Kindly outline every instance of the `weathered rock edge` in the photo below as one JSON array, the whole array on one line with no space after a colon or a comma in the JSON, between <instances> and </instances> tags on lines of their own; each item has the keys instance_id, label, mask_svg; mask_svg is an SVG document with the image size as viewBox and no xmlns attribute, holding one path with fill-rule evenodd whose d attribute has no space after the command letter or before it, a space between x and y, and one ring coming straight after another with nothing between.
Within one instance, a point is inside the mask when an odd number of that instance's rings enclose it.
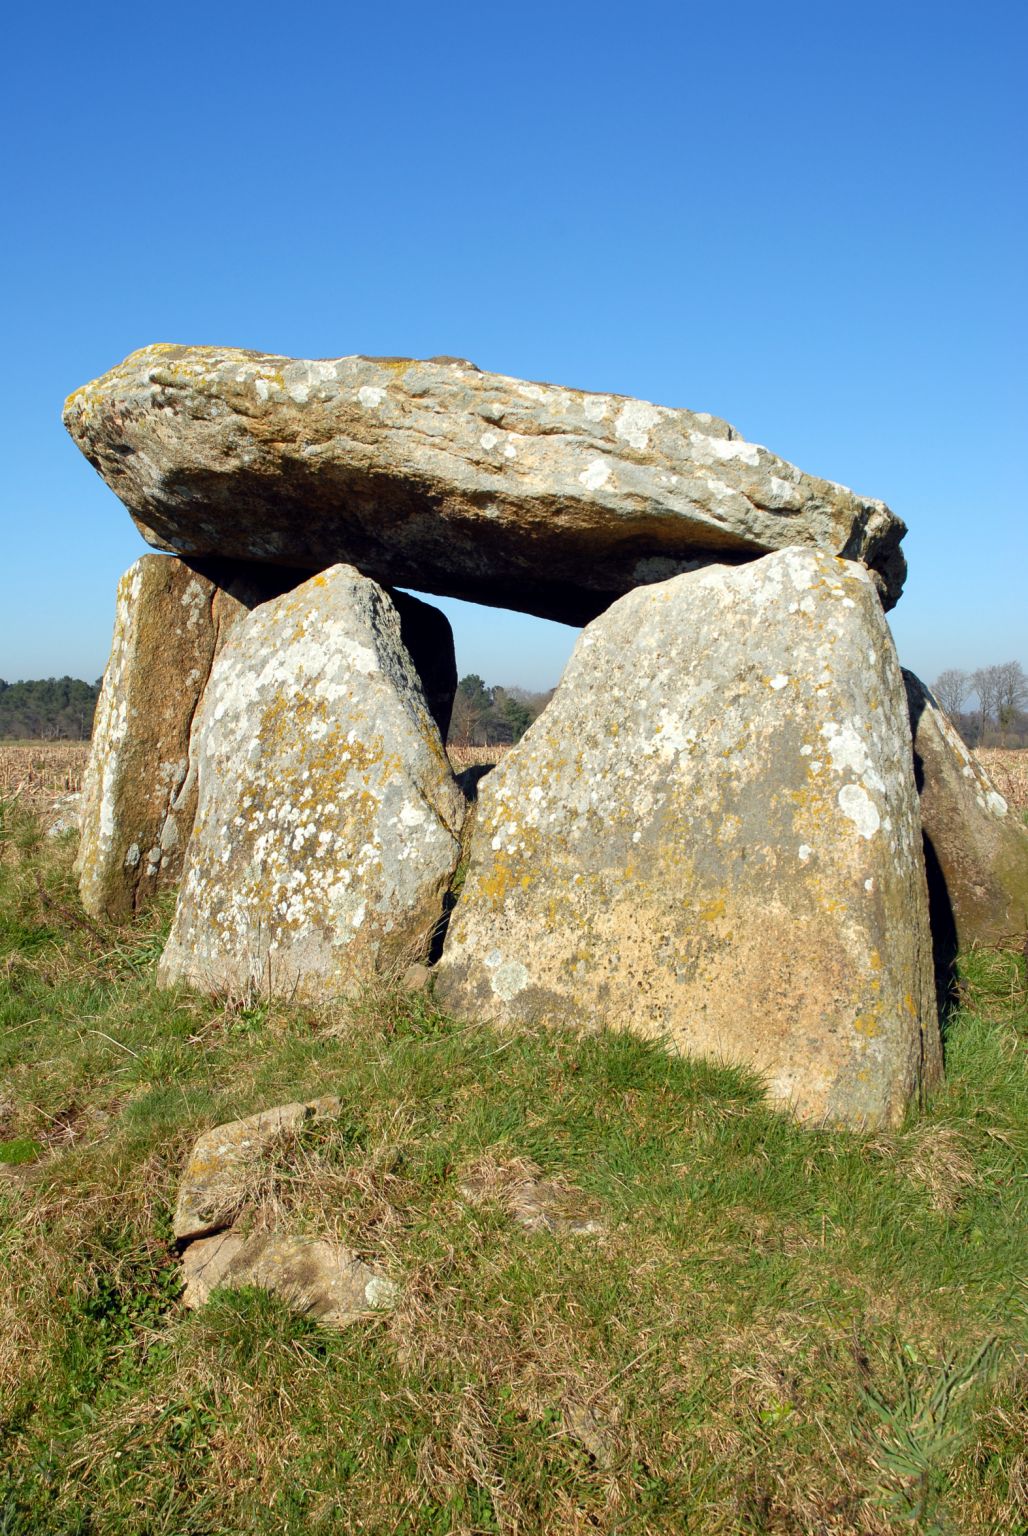
<instances>
[{"instance_id":1,"label":"weathered rock edge","mask_svg":"<svg viewBox=\"0 0 1028 1536\"><path fill-rule=\"evenodd\" d=\"M183 1253L184 1305L192 1310L204 1306L215 1288L257 1287L272 1292L296 1312L329 1327L340 1328L390 1309L397 1299L397 1286L384 1274L370 1267L348 1248L332 1240L273 1232L244 1233L232 1229L191 1243Z\"/></svg>"},{"instance_id":2,"label":"weathered rock edge","mask_svg":"<svg viewBox=\"0 0 1028 1536\"><path fill-rule=\"evenodd\" d=\"M459 856L466 802L456 783L416 670L403 642L401 616L383 589L348 566L337 566L242 618L215 663L194 727L199 785L198 807L172 931L158 969L162 985L182 981L217 991L286 995L318 999L341 995L426 956Z\"/></svg>"},{"instance_id":3,"label":"weathered rock edge","mask_svg":"<svg viewBox=\"0 0 1028 1536\"><path fill-rule=\"evenodd\" d=\"M180 878L196 807L196 776L191 745L192 724L217 651L235 620L246 610L240 602L177 559L155 554L138 559L119 581L112 647L98 702L80 810L80 841L76 862L82 906L94 917L124 918L140 907L159 890L175 888Z\"/></svg>"},{"instance_id":4,"label":"weathered rock edge","mask_svg":"<svg viewBox=\"0 0 1028 1536\"><path fill-rule=\"evenodd\" d=\"M281 1142L305 1129L335 1119L341 1111L340 1099L326 1094L318 1099L276 1106L235 1121L223 1123L201 1134L194 1144L180 1182L172 1226L174 1240L183 1244L207 1237L232 1224L244 1206L256 1170Z\"/></svg>"},{"instance_id":5,"label":"weathered rock edge","mask_svg":"<svg viewBox=\"0 0 1028 1536\"><path fill-rule=\"evenodd\" d=\"M938 1078L941 1065L921 833L905 693L892 639L868 574L861 566L805 550L786 550L739 569L719 567L637 590L586 628L545 714L482 782L466 880L436 972L435 994L445 1007L465 1018L514 1025L627 1029L691 1054L747 1065L764 1076L771 1098L809 1122L865 1127L897 1123L920 1086Z\"/></svg>"},{"instance_id":6,"label":"weathered rock edge","mask_svg":"<svg viewBox=\"0 0 1028 1536\"><path fill-rule=\"evenodd\" d=\"M305 361L234 349L153 344L68 397L63 421L81 450L129 509L145 539L156 547L193 557L213 555L318 569L346 561L380 582L512 608L575 624L588 622L628 590L713 562L738 564L786 546L805 545L864 562L872 571L886 607L897 602L905 576L902 522L884 504L803 472L706 413L657 406L644 401L516 380L460 361L365 358Z\"/></svg>"},{"instance_id":7,"label":"weathered rock edge","mask_svg":"<svg viewBox=\"0 0 1028 1536\"><path fill-rule=\"evenodd\" d=\"M314 1125L332 1120L340 1113L340 1099L328 1094L312 1101L287 1103L204 1132L195 1142L180 1185L173 1225L174 1237L183 1250L184 1304L191 1309L204 1305L216 1287L256 1286L274 1292L293 1309L329 1326L341 1327L393 1305L398 1290L385 1274L370 1267L348 1248L330 1238L246 1228L246 1207L259 1190L265 1163L283 1141Z\"/></svg>"},{"instance_id":8,"label":"weathered rock edge","mask_svg":"<svg viewBox=\"0 0 1028 1536\"><path fill-rule=\"evenodd\" d=\"M925 684L911 672L904 670L913 737L915 772L918 787L936 946L950 938L954 951L1028 934L1028 832L1011 812L981 763L971 754ZM953 957L941 954L942 963Z\"/></svg>"}]
</instances>

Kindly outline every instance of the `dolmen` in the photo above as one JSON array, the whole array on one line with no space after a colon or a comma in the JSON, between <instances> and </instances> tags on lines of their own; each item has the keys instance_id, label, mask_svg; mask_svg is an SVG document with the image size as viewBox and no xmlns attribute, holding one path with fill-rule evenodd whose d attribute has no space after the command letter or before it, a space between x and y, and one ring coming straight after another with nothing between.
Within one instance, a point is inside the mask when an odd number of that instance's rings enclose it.
<instances>
[{"instance_id":1,"label":"dolmen","mask_svg":"<svg viewBox=\"0 0 1028 1536\"><path fill-rule=\"evenodd\" d=\"M333 999L425 962L436 998L471 1025L630 1030L683 1053L740 1065L760 1074L771 1100L812 1125L893 1126L942 1074L936 979L955 948L1023 932L1028 914L1028 838L917 679L901 671L885 614L903 590L902 522L884 505L797 469L709 415L491 375L460 359L347 358L309 362L228 349L151 346L69 397L66 426L155 548L123 578L88 770L78 865L83 903L95 917L124 917L167 889L178 899L159 979L218 992ZM457 674L448 622L438 610L398 589L409 586L585 625L551 704L483 782L473 816L444 751Z\"/></svg>"}]
</instances>

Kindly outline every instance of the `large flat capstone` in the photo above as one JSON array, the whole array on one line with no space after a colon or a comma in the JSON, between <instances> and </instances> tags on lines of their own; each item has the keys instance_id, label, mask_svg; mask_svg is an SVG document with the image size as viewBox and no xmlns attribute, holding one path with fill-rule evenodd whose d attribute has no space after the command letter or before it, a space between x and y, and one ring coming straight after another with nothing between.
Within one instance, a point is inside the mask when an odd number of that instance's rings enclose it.
<instances>
[{"instance_id":1,"label":"large flat capstone","mask_svg":"<svg viewBox=\"0 0 1028 1536\"><path fill-rule=\"evenodd\" d=\"M216 990L322 997L350 992L376 975L423 959L444 909L444 899L457 861L466 802L455 782L417 671L403 642L401 616L383 589L348 566L337 566L250 613L237 623L212 672L193 731L199 783L198 807L173 928L159 969L162 982L186 981Z\"/></svg>"},{"instance_id":2,"label":"large flat capstone","mask_svg":"<svg viewBox=\"0 0 1028 1536\"><path fill-rule=\"evenodd\" d=\"M887 606L898 600L906 569L899 545L906 527L886 506L795 468L711 415L483 373L465 361L355 358L308 362L234 349L156 345L145 348L68 398L63 419L77 444L129 509L148 543L183 555L232 557L317 570L346 561L380 582L517 609L574 624L587 623L628 590L712 563L741 563L787 546L813 546L869 566Z\"/></svg>"},{"instance_id":3,"label":"large flat capstone","mask_svg":"<svg viewBox=\"0 0 1028 1536\"><path fill-rule=\"evenodd\" d=\"M716 567L632 592L584 630L552 703L482 784L466 882L451 923L435 986L443 1005L471 1020L628 1029L691 1053L748 1065L764 1075L772 1098L809 1121L862 1126L897 1123L913 1095L941 1071L921 834L906 697L892 639L869 575L860 565L793 548L740 568Z\"/></svg>"}]
</instances>

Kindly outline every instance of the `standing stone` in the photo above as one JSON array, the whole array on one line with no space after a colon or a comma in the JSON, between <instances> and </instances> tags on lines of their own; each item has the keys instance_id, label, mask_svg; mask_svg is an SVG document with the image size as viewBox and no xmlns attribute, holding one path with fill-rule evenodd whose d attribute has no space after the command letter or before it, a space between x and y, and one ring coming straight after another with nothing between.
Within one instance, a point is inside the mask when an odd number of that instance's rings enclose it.
<instances>
[{"instance_id":1,"label":"standing stone","mask_svg":"<svg viewBox=\"0 0 1028 1536\"><path fill-rule=\"evenodd\" d=\"M1019 824L980 763L973 757L925 685L913 674L904 670L915 752L915 774L919 790L933 924L938 940L951 937L954 950L1025 934L1028 927L1028 830Z\"/></svg>"},{"instance_id":2,"label":"standing stone","mask_svg":"<svg viewBox=\"0 0 1028 1536\"><path fill-rule=\"evenodd\" d=\"M217 660L198 718L199 804L174 926L159 969L165 985L181 980L203 987L317 997L348 993L371 978L423 958L443 913L445 897L459 858L459 837L466 806L450 769L417 672L402 641L401 616L383 589L348 566L337 566L244 617Z\"/></svg>"},{"instance_id":3,"label":"standing stone","mask_svg":"<svg viewBox=\"0 0 1028 1536\"><path fill-rule=\"evenodd\" d=\"M813 552L790 548L742 568L715 567L628 594L583 632L555 697L537 722L481 785L467 878L438 969L436 994L445 1006L474 1020L628 1029L694 1054L747 1065L765 1076L771 1098L810 1122L865 1126L896 1123L919 1086L940 1076L940 1055L920 827L905 696L895 650L871 578L860 566Z\"/></svg>"},{"instance_id":4,"label":"standing stone","mask_svg":"<svg viewBox=\"0 0 1028 1536\"><path fill-rule=\"evenodd\" d=\"M442 742L446 743L458 681L452 629L446 616L437 608L407 593L390 590L389 596L399 615L402 641L418 673L429 710L438 728Z\"/></svg>"},{"instance_id":5,"label":"standing stone","mask_svg":"<svg viewBox=\"0 0 1028 1536\"><path fill-rule=\"evenodd\" d=\"M740 564L786 546L815 546L871 567L887 606L898 600L904 582L903 523L885 505L798 469L710 414L490 374L462 360L352 357L310 361L227 348L152 345L77 391L65 402L64 421L75 442L128 508L147 542L193 559L214 555L319 570L345 560L382 583L508 607L575 624L586 623L634 587L712 563Z\"/></svg>"},{"instance_id":6,"label":"standing stone","mask_svg":"<svg viewBox=\"0 0 1028 1536\"><path fill-rule=\"evenodd\" d=\"M158 891L178 884L196 806L196 777L190 753L190 729L217 650L243 606L176 558L146 554L133 565L119 583L112 650L98 703L81 808L81 840L76 865L84 908L95 917L125 918Z\"/></svg>"}]
</instances>

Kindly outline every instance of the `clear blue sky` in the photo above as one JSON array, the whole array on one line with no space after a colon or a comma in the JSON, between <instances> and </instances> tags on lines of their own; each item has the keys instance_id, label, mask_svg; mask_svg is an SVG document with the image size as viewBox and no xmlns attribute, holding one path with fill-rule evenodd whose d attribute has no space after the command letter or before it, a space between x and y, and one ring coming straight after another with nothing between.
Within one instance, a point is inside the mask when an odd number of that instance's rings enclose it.
<instances>
[{"instance_id":1,"label":"clear blue sky","mask_svg":"<svg viewBox=\"0 0 1028 1536\"><path fill-rule=\"evenodd\" d=\"M99 675L107 655L116 577L144 548L126 514L62 432L63 396L149 341L231 344L304 357L363 353L468 356L487 369L712 411L798 465L884 499L908 521L909 587L892 618L902 659L931 680L941 668L1028 658L1026 492L1026 78L1028 10L1023 3L828 3L522 4L244 4L17 6L5 24L0 96L5 154L0 280L4 306L2 557L0 568L0 676ZM494 682L555 683L575 636L561 627L449 602L461 666Z\"/></svg>"}]
</instances>

